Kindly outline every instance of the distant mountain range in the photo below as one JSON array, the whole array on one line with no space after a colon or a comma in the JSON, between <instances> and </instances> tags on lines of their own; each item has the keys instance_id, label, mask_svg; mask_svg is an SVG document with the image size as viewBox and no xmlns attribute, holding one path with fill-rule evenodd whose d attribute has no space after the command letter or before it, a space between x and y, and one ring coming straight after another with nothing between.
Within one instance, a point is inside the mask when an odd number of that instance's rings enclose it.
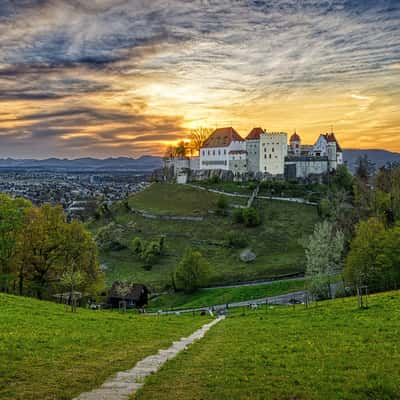
<instances>
[{"instance_id":1,"label":"distant mountain range","mask_svg":"<svg viewBox=\"0 0 400 400\"><path fill-rule=\"evenodd\" d=\"M26 169L41 170L64 171L132 171L150 172L161 167L163 163L162 158L157 156L150 156L146 155L138 158L123 157L99 159L88 157L89 158L68 159L50 158L42 160L30 159L14 159L10 158L4 159L0 159L0 169ZM366 149L368 150L354 149L346 149L344 152L344 159L351 171L354 171L357 159L361 156L366 155L375 165L377 169L389 162L400 162L400 153L397 153L384 150Z\"/></svg>"},{"instance_id":2,"label":"distant mountain range","mask_svg":"<svg viewBox=\"0 0 400 400\"><path fill-rule=\"evenodd\" d=\"M42 160L30 159L14 159L10 158L4 159L0 159L0 169L31 169L35 170L74 171L152 171L162 166L162 158L154 156L142 156L139 158L122 157L102 159L90 158L66 159L50 158Z\"/></svg>"},{"instance_id":3,"label":"distant mountain range","mask_svg":"<svg viewBox=\"0 0 400 400\"><path fill-rule=\"evenodd\" d=\"M357 159L361 156L367 155L368 159L375 164L375 168L378 169L386 164L390 162L400 162L400 153L397 153L384 150L374 149L369 149L365 150L359 149L344 149L343 152L344 160L347 164L350 170L354 172L355 170Z\"/></svg>"}]
</instances>

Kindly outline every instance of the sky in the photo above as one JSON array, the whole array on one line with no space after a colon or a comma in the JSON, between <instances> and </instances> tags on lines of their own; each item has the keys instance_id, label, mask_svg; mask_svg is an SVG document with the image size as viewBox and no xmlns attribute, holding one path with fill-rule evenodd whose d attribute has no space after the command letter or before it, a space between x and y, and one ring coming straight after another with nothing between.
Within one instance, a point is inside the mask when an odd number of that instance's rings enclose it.
<instances>
[{"instance_id":1,"label":"sky","mask_svg":"<svg viewBox=\"0 0 400 400\"><path fill-rule=\"evenodd\" d=\"M233 126L243 137L254 127L260 126L270 131L298 132L304 143L313 143L319 134L333 130L343 148L381 148L400 152L400 0L98 0L0 0L0 157L29 158L63 157L68 158L162 155L165 147L189 136L190 130L198 126L215 127Z\"/></svg>"}]
</instances>

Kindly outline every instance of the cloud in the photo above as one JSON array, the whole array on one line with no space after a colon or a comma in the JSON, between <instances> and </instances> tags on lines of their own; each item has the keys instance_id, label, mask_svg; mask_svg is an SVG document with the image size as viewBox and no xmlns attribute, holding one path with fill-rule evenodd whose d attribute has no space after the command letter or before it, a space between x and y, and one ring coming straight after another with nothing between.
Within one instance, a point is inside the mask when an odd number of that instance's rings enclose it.
<instances>
[{"instance_id":1,"label":"cloud","mask_svg":"<svg viewBox=\"0 0 400 400\"><path fill-rule=\"evenodd\" d=\"M275 126L278 130L303 129L310 138L326 125L333 124L346 130L344 142L352 143L361 131L373 137L373 118L381 120L390 132L398 120L390 113L399 98L398 66L400 62L400 2L388 0L284 0L218 0L178 1L174 0L3 0L0 4L0 107L5 115L0 122L0 146L3 153L14 152L17 140L31 132L31 143L41 143L37 151L51 155L55 152L69 154L79 151L95 155L108 149L115 156L120 152L161 151L164 141L174 140L187 129L199 123L210 125L233 124L245 132L254 125ZM52 137L51 143L41 142L40 129L43 137ZM14 133L15 142L7 133Z\"/></svg>"}]
</instances>

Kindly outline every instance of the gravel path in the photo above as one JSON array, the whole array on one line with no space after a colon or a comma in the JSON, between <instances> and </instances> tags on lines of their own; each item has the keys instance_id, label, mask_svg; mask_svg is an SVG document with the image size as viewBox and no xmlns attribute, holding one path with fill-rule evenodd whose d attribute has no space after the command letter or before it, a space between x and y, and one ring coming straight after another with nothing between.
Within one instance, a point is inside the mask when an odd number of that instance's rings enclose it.
<instances>
[{"instance_id":1,"label":"gravel path","mask_svg":"<svg viewBox=\"0 0 400 400\"><path fill-rule=\"evenodd\" d=\"M143 382L146 377L158 371L163 364L177 355L180 351L184 350L195 341L201 339L210 328L225 318L224 316L220 316L209 323L204 325L187 338L182 338L178 341L174 342L168 349L163 350L159 350L157 354L149 356L140 361L130 370L118 373L109 379L100 387L92 391L83 393L73 400L128 400L130 396L136 392L136 390L143 386Z\"/></svg>"}]
</instances>

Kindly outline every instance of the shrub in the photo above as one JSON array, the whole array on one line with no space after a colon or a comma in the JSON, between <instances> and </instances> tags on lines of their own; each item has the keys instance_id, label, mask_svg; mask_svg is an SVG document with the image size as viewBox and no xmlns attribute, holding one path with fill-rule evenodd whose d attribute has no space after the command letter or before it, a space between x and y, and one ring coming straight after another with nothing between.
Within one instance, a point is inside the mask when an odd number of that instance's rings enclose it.
<instances>
[{"instance_id":1,"label":"shrub","mask_svg":"<svg viewBox=\"0 0 400 400\"><path fill-rule=\"evenodd\" d=\"M236 248L242 248L246 247L247 243L247 239L245 234L241 232L231 231L227 233L226 242L229 247Z\"/></svg>"},{"instance_id":2,"label":"shrub","mask_svg":"<svg viewBox=\"0 0 400 400\"><path fill-rule=\"evenodd\" d=\"M241 208L236 208L233 213L233 219L235 223L243 223L244 221L243 213L243 209Z\"/></svg>"},{"instance_id":3,"label":"shrub","mask_svg":"<svg viewBox=\"0 0 400 400\"><path fill-rule=\"evenodd\" d=\"M243 219L243 223L248 227L254 227L260 225L261 221L261 218L259 213L258 210L253 207L249 207L242 210Z\"/></svg>"}]
</instances>

